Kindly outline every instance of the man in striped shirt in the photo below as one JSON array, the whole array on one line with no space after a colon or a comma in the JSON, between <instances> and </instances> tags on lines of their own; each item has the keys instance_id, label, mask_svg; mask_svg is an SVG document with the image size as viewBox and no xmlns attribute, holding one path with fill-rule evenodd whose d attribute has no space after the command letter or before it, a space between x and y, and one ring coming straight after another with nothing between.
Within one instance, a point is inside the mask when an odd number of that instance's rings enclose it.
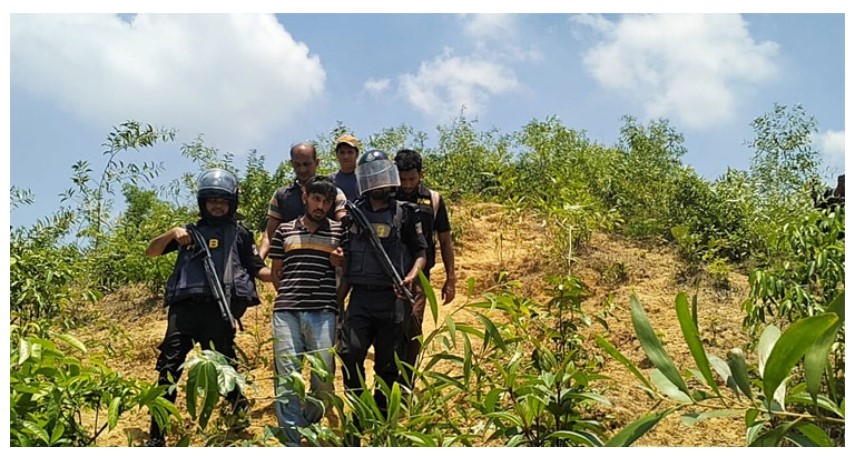
<instances>
[{"instance_id":1,"label":"man in striped shirt","mask_svg":"<svg viewBox=\"0 0 856 456\"><path fill-rule=\"evenodd\" d=\"M291 376L295 373L301 377L305 356L317 356L326 367L326 376L313 371L310 384L313 395L322 400L333 393L334 364L333 349L338 308L336 292L336 267L341 266L344 256L340 246L344 232L340 222L326 218L336 198L336 186L325 177L315 176L304 185L302 197L306 212L301 217L279 225L271 242L270 254L277 292L274 306L273 327L276 377L275 382L276 396L275 411L287 445L299 446L301 437L297 429L319 421L324 410L316 404L308 401L303 405L293 390Z\"/></svg>"}]
</instances>

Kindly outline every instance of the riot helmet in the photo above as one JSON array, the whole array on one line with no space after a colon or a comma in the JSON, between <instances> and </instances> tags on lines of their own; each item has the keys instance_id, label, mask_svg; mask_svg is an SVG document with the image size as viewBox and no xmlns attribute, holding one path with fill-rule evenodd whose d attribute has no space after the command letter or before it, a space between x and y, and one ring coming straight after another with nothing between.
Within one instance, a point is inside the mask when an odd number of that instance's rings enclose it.
<instances>
[{"instance_id":1,"label":"riot helmet","mask_svg":"<svg viewBox=\"0 0 856 456\"><path fill-rule=\"evenodd\" d=\"M372 190L389 187L396 187L400 186L400 181L398 171L396 165L388 156L385 152L378 150L372 150L365 153L359 158L355 172L357 180L358 191L362 195Z\"/></svg>"},{"instance_id":2,"label":"riot helmet","mask_svg":"<svg viewBox=\"0 0 856 456\"><path fill-rule=\"evenodd\" d=\"M237 210L239 197L238 182L236 176L230 172L222 169L210 169L203 172L197 179L197 199L200 211L204 218L215 218L208 214L205 204L205 201L210 198L221 198L229 201L229 211L226 217L230 218L234 217Z\"/></svg>"}]
</instances>

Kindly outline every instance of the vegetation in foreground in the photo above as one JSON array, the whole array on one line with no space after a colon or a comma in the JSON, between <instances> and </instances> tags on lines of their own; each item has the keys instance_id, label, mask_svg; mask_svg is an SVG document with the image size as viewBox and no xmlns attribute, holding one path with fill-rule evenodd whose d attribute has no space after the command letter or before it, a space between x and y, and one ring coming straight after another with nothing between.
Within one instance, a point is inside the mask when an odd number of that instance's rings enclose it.
<instances>
[{"instance_id":1,"label":"vegetation in foreground","mask_svg":"<svg viewBox=\"0 0 856 456\"><path fill-rule=\"evenodd\" d=\"M647 243L675 244L684 262L680 277L690 291L704 276L726 289L731 270L749 273L751 290L744 303L744 326L754 343L731 351L726 360L710 355L702 345L697 319L697 300L682 293L676 297L676 316L695 365L682 370L670 359L637 298L630 302L635 333L654 369L648 376L611 345L604 315L587 315L581 308L588 286L572 274L555 273L547 301L521 295L513 282L500 275L489 290L468 286L472 301L439 322L435 298L429 296L436 329L425 336L425 344L443 347L420 361L415 385L383 385L390 401L389 417L380 415L370 394L342 397L333 405L342 420L335 426L306 428L305 435L313 445L339 445L356 431L355 418L366 425L364 445L454 445L567 446L630 445L670 414L681 412L686 423L737 415L745 417L747 446L840 446L844 444L844 207L816 211L813 196L820 193L819 157L809 141L816 122L799 107L777 106L753 121L755 156L750 170L732 170L710 183L682 164L683 138L664 119L645 125L626 117L618 146L597 145L554 118L532 122L516 132L476 131L475 122L463 119L439 128L437 149L423 147L427 136L404 125L384 130L366 140L370 148L415 148L425 155L428 183L453 201L478 199L500 202L510 231L521 218L534 218L545 228L552 271L572 271L572 257L597 230ZM126 152L173 140L174 132L130 121L114 129L105 140L104 164L76 163L72 170L72 183L59 210L31 227L12 229L10 244L10 435L14 446L86 446L116 427L122 415L145 408L165 425L184 426L187 420L150 381L126 378L111 370L109 346L85 346L69 334L88 323L86 314L76 311L82 301L96 301L125 284L140 284L160 293L171 266L169 260L144 258L145 243L165 229L193 218L192 173L160 189L149 184L159 171L159 164L124 162ZM184 390L191 422L207 445L275 445L275 430L249 441L224 440L229 423L213 418L220 391L243 384L243 378L214 353L202 350L189 363ZM225 166L240 174L245 223L254 229L262 226L268 197L289 175L286 161L269 173L263 156L251 151L242 170L235 169L234 156L211 149L199 140L180 148L194 168ZM616 431L605 427L601 407L610 405L595 386L606 355L619 361L638 378L641 387L663 406ZM340 124L318 141L331 164L333 136L348 129ZM32 201L34 195L26 189L11 188L12 209ZM125 200L125 209L115 217L111 207L118 192ZM467 229L467 219L457 218L452 204L453 223L458 234ZM599 337L584 336L592 324L604 329ZM612 279L622 281L621 268L610 271ZM749 353L757 353L757 364L746 361Z\"/></svg>"}]
</instances>

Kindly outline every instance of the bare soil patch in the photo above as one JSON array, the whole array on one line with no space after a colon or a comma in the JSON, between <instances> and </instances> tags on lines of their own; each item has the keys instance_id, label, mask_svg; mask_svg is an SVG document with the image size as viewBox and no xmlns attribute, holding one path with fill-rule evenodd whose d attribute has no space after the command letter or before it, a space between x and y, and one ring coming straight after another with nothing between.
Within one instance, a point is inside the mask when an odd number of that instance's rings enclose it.
<instances>
[{"instance_id":1,"label":"bare soil patch","mask_svg":"<svg viewBox=\"0 0 856 456\"><path fill-rule=\"evenodd\" d=\"M596 324L586 331L591 350L599 350L592 339L595 333L602 334L645 373L651 369L635 336L630 318L630 295L636 293L669 353L681 370L695 366L684 342L674 310L675 295L679 292L696 293L695 285L681 283L682 264L673 248L638 244L602 233L594 233L586 247L576 254L569 272L582 279L592 294L583 303L584 312L593 315L600 313L610 299L613 308L608 318L609 332ZM457 239L456 264L458 283L457 297L450 305L439 307L439 321L468 302L467 281L474 280L475 296L494 286L499 275L504 272L510 280L520 281L519 293L540 302L547 300L545 276L566 274L567 265L550 264L542 227L529 219L511 219L498 204L479 203L455 207L453 223L461 223L465 229ZM106 352L109 366L126 376L151 381L156 379L154 364L166 326L166 314L159 297L141 288L127 288L108 296L87 310L99 317L76 334L85 341L97 344ZM243 319L245 330L237 335L238 346L247 355L243 367L254 385L247 395L252 400L251 425L239 438L261 436L265 425L275 426L271 333L272 287L262 284L263 304L249 310ZM741 328L742 314L741 303L747 293L747 277L735 272L730 275L730 290L718 289L703 278L698 288L699 326L707 351L723 358L729 348L744 346L748 341ZM744 446L744 428L741 418L709 420L690 427L681 424L678 416L671 416L637 442L636 446ZM615 431L655 408L657 404L636 386L637 380L619 363L606 356L603 373L613 379L597 385L613 405L602 410L602 422ZM98 446L142 445L148 437L149 417L145 410L122 417L117 428L99 438ZM438 299L445 275L438 251L438 264L432 272L432 282ZM426 334L434 329L430 310L426 310L424 329ZM184 414L183 399L181 392L177 403ZM342 391L340 374L336 384L337 392ZM468 313L460 312L456 316L466 320ZM176 444L173 437L167 443Z\"/></svg>"}]
</instances>

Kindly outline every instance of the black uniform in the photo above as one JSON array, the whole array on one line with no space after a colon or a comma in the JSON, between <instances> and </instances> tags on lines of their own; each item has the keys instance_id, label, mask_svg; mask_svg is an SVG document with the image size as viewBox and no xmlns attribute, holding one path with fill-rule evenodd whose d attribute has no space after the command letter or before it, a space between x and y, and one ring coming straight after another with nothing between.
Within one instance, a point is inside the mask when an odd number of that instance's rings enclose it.
<instances>
[{"instance_id":1,"label":"black uniform","mask_svg":"<svg viewBox=\"0 0 856 456\"><path fill-rule=\"evenodd\" d=\"M342 360L345 387L360 393L360 378L365 378L364 362L368 348L373 344L375 351L374 365L375 375L390 385L400 377L395 362L396 355L402 360L406 359L407 327L411 310L409 303L396 297L391 279L384 271L373 250L366 234L358 233L356 227L352 226L347 235L346 252L347 263L346 280L352 286L349 305L345 313L338 352ZM419 220L414 205L402 203L390 198L388 207L378 212L372 211L370 203L364 199L360 199L355 203L365 214L369 221L375 228L387 254L403 277L409 272L414 260L426 247ZM385 410L385 397L378 391L375 397L381 409Z\"/></svg>"},{"instance_id":2,"label":"black uniform","mask_svg":"<svg viewBox=\"0 0 856 456\"><path fill-rule=\"evenodd\" d=\"M411 195L406 195L400 191L396 193L396 198L401 201L413 203L417 205L424 236L427 245L426 252L426 265L423 272L426 277L430 278L430 270L435 265L436 251L434 232L441 233L451 231L451 228L444 199L439 196L436 210L433 206L431 192L431 190L421 182L415 191Z\"/></svg>"},{"instance_id":3,"label":"black uniform","mask_svg":"<svg viewBox=\"0 0 856 456\"><path fill-rule=\"evenodd\" d=\"M195 342L199 342L203 349L209 349L212 343L216 350L234 361L236 357L234 345L234 332L229 323L222 318L219 307L206 279L202 256L194 258L195 246L181 248L175 240L168 244L163 253L179 250L173 273L168 281L165 302L168 307L168 325L155 368L159 373L158 385L170 384L169 375L177 382L181 374L180 367ZM254 278L265 265L258 255L252 235L244 228L233 221L215 223L202 219L195 225L207 242L221 283L227 283L224 279L227 259L231 257L232 277L231 289L227 292L231 297L231 311L236 319L240 318L248 307L259 303ZM234 403L240 398L240 390L234 389L227 398ZM175 391L164 396L174 403L176 395Z\"/></svg>"},{"instance_id":4,"label":"black uniform","mask_svg":"<svg viewBox=\"0 0 856 456\"><path fill-rule=\"evenodd\" d=\"M423 233L427 245L426 254L426 265L422 273L430 280L431 269L435 264L436 250L434 233L450 232L451 228L444 200L438 195L435 209L430 189L420 181L416 191L406 196L401 190L395 195L398 200L416 204L422 225ZM408 353L406 363L412 366L416 362L421 346L417 336L422 335L422 324L426 301L426 296L420 288L414 296L414 306L409 330Z\"/></svg>"}]
</instances>

